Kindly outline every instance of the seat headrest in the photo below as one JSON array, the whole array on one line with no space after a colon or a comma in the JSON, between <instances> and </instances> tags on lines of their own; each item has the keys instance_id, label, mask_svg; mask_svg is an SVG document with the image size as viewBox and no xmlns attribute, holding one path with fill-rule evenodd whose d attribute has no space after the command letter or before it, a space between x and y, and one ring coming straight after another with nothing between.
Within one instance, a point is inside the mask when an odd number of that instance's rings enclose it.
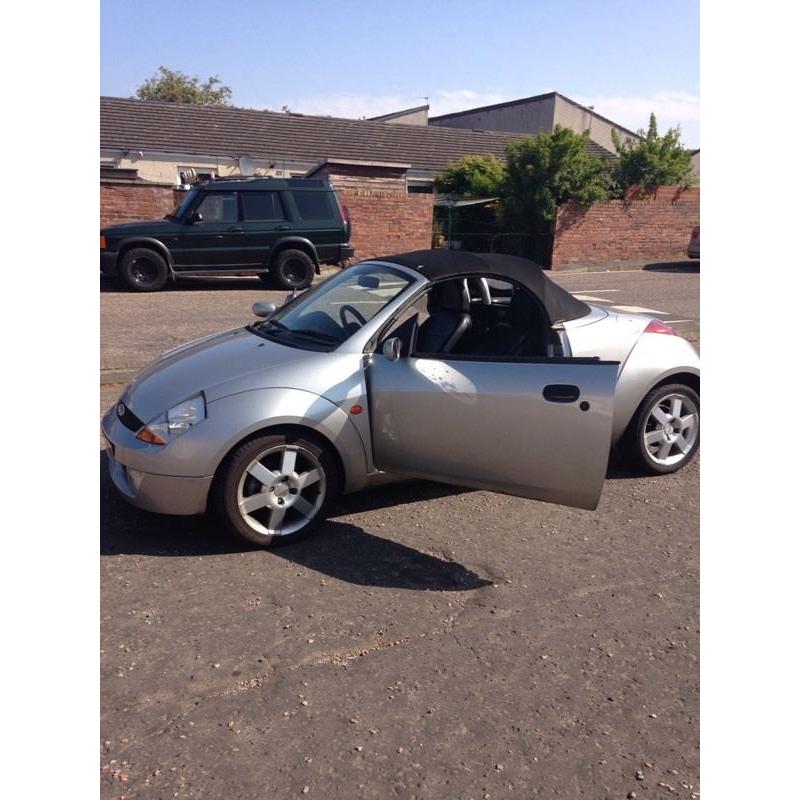
<instances>
[{"instance_id":1,"label":"seat headrest","mask_svg":"<svg viewBox=\"0 0 800 800\"><path fill-rule=\"evenodd\" d=\"M528 326L534 321L537 311L537 306L531 297L524 291L518 288L515 291L509 306L508 317L508 321L511 325L519 327Z\"/></svg>"},{"instance_id":2,"label":"seat headrest","mask_svg":"<svg viewBox=\"0 0 800 800\"><path fill-rule=\"evenodd\" d=\"M469 310L469 295L463 280L449 280L437 286L430 292L428 306L430 311L440 311L465 312Z\"/></svg>"}]
</instances>

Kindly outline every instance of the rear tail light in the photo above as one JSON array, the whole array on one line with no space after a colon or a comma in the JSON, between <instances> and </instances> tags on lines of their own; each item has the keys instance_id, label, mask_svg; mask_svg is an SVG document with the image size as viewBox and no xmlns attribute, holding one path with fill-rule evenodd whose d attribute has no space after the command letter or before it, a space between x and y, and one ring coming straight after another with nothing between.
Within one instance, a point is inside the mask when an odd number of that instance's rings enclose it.
<instances>
[{"instance_id":1,"label":"rear tail light","mask_svg":"<svg viewBox=\"0 0 800 800\"><path fill-rule=\"evenodd\" d=\"M674 328L656 319L652 319L644 331L646 333L655 333L671 335L677 335L677 334Z\"/></svg>"},{"instance_id":2,"label":"rear tail light","mask_svg":"<svg viewBox=\"0 0 800 800\"><path fill-rule=\"evenodd\" d=\"M335 194L336 200L340 215L343 221L349 223L350 221L348 209L343 204L338 194Z\"/></svg>"}]
</instances>

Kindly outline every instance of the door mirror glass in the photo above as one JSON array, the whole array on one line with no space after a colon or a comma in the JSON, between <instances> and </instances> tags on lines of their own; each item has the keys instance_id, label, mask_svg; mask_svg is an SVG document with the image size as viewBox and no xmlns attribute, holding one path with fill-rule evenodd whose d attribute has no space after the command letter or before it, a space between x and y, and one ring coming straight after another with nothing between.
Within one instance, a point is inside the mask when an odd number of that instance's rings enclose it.
<instances>
[{"instance_id":1,"label":"door mirror glass","mask_svg":"<svg viewBox=\"0 0 800 800\"><path fill-rule=\"evenodd\" d=\"M191 224L203 221L203 217L201 213L197 211L190 214L187 221Z\"/></svg>"},{"instance_id":2,"label":"door mirror glass","mask_svg":"<svg viewBox=\"0 0 800 800\"><path fill-rule=\"evenodd\" d=\"M401 358L402 348L402 343L399 337L393 337L388 339L383 343L382 352L388 361L396 361Z\"/></svg>"},{"instance_id":3,"label":"door mirror glass","mask_svg":"<svg viewBox=\"0 0 800 800\"><path fill-rule=\"evenodd\" d=\"M276 313L277 307L273 302L262 302L260 301L253 304L252 309L254 315L261 318L268 319Z\"/></svg>"}]
</instances>

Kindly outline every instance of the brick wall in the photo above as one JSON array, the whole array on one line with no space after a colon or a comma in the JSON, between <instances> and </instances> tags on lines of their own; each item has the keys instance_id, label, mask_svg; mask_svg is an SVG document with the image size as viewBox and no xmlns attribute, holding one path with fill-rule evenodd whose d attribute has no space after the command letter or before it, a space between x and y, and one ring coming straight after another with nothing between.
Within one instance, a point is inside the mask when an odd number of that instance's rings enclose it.
<instances>
[{"instance_id":1,"label":"brick wall","mask_svg":"<svg viewBox=\"0 0 800 800\"><path fill-rule=\"evenodd\" d=\"M433 209L433 194L410 194L403 192L378 192L371 190L348 188L336 189L349 211L352 223L351 243L355 250L355 259L360 260L377 256L421 249L431 248Z\"/></svg>"},{"instance_id":2,"label":"brick wall","mask_svg":"<svg viewBox=\"0 0 800 800\"><path fill-rule=\"evenodd\" d=\"M571 203L560 208L557 217L553 247L552 268L556 270L579 264L598 264L632 260L677 260L686 258L686 251L692 228L700 223L700 191L698 187L682 190L677 187L660 187L643 193L635 189L628 192L624 200L597 203L587 208Z\"/></svg>"},{"instance_id":3,"label":"brick wall","mask_svg":"<svg viewBox=\"0 0 800 800\"><path fill-rule=\"evenodd\" d=\"M101 181L100 186L100 226L134 221L160 219L173 210L183 195L182 191L169 187L130 182Z\"/></svg>"},{"instance_id":4,"label":"brick wall","mask_svg":"<svg viewBox=\"0 0 800 800\"><path fill-rule=\"evenodd\" d=\"M407 191L407 165L355 162L328 161L313 172L313 177L329 178L350 214L352 226L351 243L354 247L356 260L431 247L433 216L433 194L411 193Z\"/></svg>"}]
</instances>

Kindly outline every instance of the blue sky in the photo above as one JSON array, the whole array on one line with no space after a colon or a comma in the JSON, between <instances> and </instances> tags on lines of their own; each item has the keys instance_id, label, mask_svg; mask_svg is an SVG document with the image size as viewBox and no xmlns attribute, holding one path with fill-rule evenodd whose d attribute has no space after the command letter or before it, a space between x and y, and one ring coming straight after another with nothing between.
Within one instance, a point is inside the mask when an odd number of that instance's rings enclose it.
<instances>
[{"instance_id":1,"label":"blue sky","mask_svg":"<svg viewBox=\"0 0 800 800\"><path fill-rule=\"evenodd\" d=\"M205 77L215 73L233 89L233 102L240 106L278 110L285 105L298 112L352 117L371 116L430 101L432 115L555 90L630 128L645 127L651 110L656 112L661 130L680 123L685 145L699 146L699 2L687 0L661 1L497 0L493 2L440 0L389 2L382 0L214 0L101 0L101 90L104 95L127 96L160 65Z\"/></svg>"}]
</instances>

